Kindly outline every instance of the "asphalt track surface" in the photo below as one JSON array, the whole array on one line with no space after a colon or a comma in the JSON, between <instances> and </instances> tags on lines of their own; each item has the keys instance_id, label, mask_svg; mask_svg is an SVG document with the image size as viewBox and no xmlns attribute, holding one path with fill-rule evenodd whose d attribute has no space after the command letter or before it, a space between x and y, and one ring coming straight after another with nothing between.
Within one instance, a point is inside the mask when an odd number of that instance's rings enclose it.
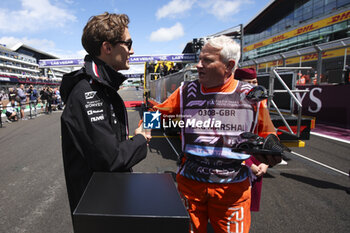
<instances>
[{"instance_id":1,"label":"asphalt track surface","mask_svg":"<svg viewBox=\"0 0 350 233\"><path fill-rule=\"evenodd\" d=\"M291 233L298 232L348 232L350 228L350 195L346 192L350 185L350 180L348 175L350 167L350 144L312 135L304 148L293 148L293 153L287 155L287 165L279 165L269 169L264 178L260 212L252 212L252 219L251 232ZM15 232L44 233L68 233L73 232L70 216L63 171L60 138L60 118L61 112L54 112L50 115L41 115L36 118L10 124L6 122L0 130L0 232L9 233ZM180 151L180 142L178 137L171 137L165 138L163 132L154 130L152 140L149 145L147 158L133 168L135 172L154 173L170 173L175 175L177 158ZM135 129L142 113L141 107L128 108L130 132ZM142 100L142 90L137 91L133 88L127 88L120 91L125 101ZM213 232L210 227L208 232Z\"/></svg>"}]
</instances>

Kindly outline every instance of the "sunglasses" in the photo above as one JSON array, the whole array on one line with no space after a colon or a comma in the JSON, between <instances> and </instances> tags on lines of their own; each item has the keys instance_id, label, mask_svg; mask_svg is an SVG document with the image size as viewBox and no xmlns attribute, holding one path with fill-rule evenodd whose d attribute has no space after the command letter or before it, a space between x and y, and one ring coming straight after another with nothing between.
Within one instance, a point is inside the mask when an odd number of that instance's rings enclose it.
<instances>
[{"instance_id":1,"label":"sunglasses","mask_svg":"<svg viewBox=\"0 0 350 233\"><path fill-rule=\"evenodd\" d=\"M131 39L128 41L117 41L114 43L119 43L126 44L128 48L129 52L131 50L133 41Z\"/></svg>"}]
</instances>

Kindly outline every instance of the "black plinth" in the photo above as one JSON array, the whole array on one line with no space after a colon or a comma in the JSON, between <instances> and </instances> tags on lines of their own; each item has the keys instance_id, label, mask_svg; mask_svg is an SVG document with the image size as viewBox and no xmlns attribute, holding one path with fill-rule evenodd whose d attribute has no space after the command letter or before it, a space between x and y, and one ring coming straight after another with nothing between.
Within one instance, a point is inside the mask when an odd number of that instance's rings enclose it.
<instances>
[{"instance_id":1,"label":"black plinth","mask_svg":"<svg viewBox=\"0 0 350 233\"><path fill-rule=\"evenodd\" d=\"M95 173L92 177L78 205L73 214L74 230L75 233L107 233L111 232L116 233L148 233L180 233L189 231L189 217L177 191L173 180L170 174L113 173Z\"/></svg>"}]
</instances>

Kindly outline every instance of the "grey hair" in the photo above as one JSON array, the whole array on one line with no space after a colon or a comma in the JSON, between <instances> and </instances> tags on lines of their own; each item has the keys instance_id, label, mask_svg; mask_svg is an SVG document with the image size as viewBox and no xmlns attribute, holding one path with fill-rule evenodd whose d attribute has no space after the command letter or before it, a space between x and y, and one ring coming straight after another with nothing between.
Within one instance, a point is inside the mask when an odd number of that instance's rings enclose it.
<instances>
[{"instance_id":1,"label":"grey hair","mask_svg":"<svg viewBox=\"0 0 350 233\"><path fill-rule=\"evenodd\" d=\"M215 48L220 49L220 53L222 61L225 63L232 59L235 61L235 65L234 70L237 66L241 55L241 49L239 44L234 40L229 37L222 35L221 36L212 38L206 41L206 44L208 44Z\"/></svg>"}]
</instances>

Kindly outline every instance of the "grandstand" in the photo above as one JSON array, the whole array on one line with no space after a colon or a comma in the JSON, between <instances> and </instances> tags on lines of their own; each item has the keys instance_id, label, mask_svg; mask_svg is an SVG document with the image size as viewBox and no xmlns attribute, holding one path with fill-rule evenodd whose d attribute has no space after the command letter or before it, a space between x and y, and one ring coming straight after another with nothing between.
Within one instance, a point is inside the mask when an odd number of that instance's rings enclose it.
<instances>
[{"instance_id":1,"label":"grandstand","mask_svg":"<svg viewBox=\"0 0 350 233\"><path fill-rule=\"evenodd\" d=\"M244 27L244 49L242 67L254 67L260 72L269 72L273 66L304 66L313 67L314 70L307 79L305 84L310 83L342 83L349 80L344 80L343 71L349 63L350 45L350 35L349 31L350 23L350 0L301 0L295 1L277 0L272 2L266 7Z\"/></svg>"},{"instance_id":2,"label":"grandstand","mask_svg":"<svg viewBox=\"0 0 350 233\"><path fill-rule=\"evenodd\" d=\"M350 128L349 118L350 114L350 109L346 102L340 100L349 98L350 85L344 85L349 83L350 47L350 0L299 0L295 1L281 0L276 0L270 2L265 8L244 26L243 60L240 64L241 67L254 67L260 75L269 74L273 68L278 66L287 67L312 67L312 70L300 70L297 79L297 89L308 89L309 92L298 96L303 103L303 114L316 117L316 122L346 128Z\"/></svg>"},{"instance_id":3,"label":"grandstand","mask_svg":"<svg viewBox=\"0 0 350 233\"><path fill-rule=\"evenodd\" d=\"M23 83L25 87L26 92L30 84L39 92L49 85L52 88L56 88L60 85L63 74L68 72L72 69L62 68L52 68L40 67L38 63L39 59L57 59L55 56L31 47L22 43L18 43L10 48L3 44L0 45L0 96L1 94L0 103L0 127L2 127L2 121L1 117L5 117L6 107L9 101L9 95L10 89L18 88ZM24 112L28 113L32 119L32 106L29 105L29 100L27 100L26 107ZM40 99L35 108L40 110L43 106L43 103Z\"/></svg>"},{"instance_id":4,"label":"grandstand","mask_svg":"<svg viewBox=\"0 0 350 233\"><path fill-rule=\"evenodd\" d=\"M39 50L33 48L27 45L21 44L23 43L19 43L9 48L5 45L0 45L0 77L1 89L7 89L10 87L15 86L19 84L23 84L27 85L32 84L38 86L51 85L58 86L64 73L70 72L70 69L58 68L49 69L47 68L41 68L37 62L41 59L57 59L55 56Z\"/></svg>"}]
</instances>

